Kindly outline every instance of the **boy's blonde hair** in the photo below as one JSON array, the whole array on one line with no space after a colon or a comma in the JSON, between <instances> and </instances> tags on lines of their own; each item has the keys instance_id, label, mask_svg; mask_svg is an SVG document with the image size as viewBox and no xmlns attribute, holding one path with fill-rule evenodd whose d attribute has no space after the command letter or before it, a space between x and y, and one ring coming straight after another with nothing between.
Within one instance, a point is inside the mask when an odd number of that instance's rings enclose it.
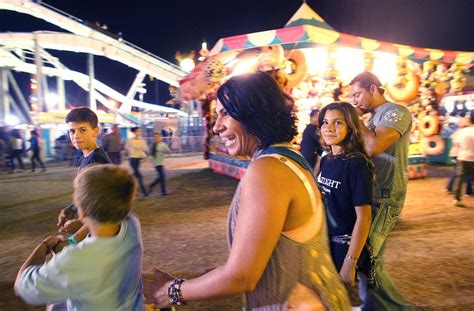
<instances>
[{"instance_id":1,"label":"boy's blonde hair","mask_svg":"<svg viewBox=\"0 0 474 311\"><path fill-rule=\"evenodd\" d=\"M74 204L84 212L86 216L90 217L100 223L116 223L121 221L126 217L130 210L132 205L132 201L137 187L135 179L126 168L115 165L107 164L105 165L93 165L80 172L74 181L74 195L73 193Z\"/></svg>"}]
</instances>

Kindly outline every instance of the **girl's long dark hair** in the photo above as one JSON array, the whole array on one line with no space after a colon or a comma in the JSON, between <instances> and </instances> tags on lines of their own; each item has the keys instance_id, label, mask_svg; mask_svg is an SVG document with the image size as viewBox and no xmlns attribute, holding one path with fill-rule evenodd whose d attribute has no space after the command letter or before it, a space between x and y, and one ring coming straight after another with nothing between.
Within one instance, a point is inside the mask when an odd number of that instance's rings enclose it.
<instances>
[{"instance_id":1,"label":"girl's long dark hair","mask_svg":"<svg viewBox=\"0 0 474 311\"><path fill-rule=\"evenodd\" d=\"M340 155L337 155L344 159L348 159L354 157L361 157L365 159L371 171L374 172L374 165L365 149L364 141L362 137L359 117L354 107L350 104L346 102L335 102L337 103L332 103L324 107L319 114L319 133L321 138L322 136L321 129L326 112L330 110L335 110L340 111L343 115L348 128L347 134L345 138L341 143L342 151ZM321 141L321 145L329 154L332 158L333 156L331 147L327 145L323 138Z\"/></svg>"}]
</instances>

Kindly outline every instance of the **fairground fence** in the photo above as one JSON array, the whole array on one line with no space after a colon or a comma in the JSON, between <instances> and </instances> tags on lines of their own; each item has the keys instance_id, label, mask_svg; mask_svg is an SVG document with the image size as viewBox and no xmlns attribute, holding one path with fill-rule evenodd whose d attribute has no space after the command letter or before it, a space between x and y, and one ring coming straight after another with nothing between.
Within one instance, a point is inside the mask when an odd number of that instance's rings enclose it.
<instances>
[{"instance_id":1,"label":"fairground fence","mask_svg":"<svg viewBox=\"0 0 474 311\"><path fill-rule=\"evenodd\" d=\"M172 152L182 154L182 153L201 152L203 149L203 136L174 136L170 137L163 137L162 141L166 143ZM60 142L56 141L53 150L54 150L53 157L56 160L71 160L74 156L74 149L69 142ZM151 151L152 144L153 146L154 137L148 136L150 137L144 137Z\"/></svg>"}]
</instances>

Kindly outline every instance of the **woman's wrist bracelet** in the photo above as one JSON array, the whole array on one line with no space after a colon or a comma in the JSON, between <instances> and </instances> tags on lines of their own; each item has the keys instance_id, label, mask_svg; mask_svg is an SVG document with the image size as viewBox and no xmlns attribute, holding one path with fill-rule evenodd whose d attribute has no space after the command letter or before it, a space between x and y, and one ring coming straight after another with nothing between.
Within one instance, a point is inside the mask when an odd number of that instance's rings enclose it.
<instances>
[{"instance_id":1,"label":"woman's wrist bracelet","mask_svg":"<svg viewBox=\"0 0 474 311\"><path fill-rule=\"evenodd\" d=\"M348 255L347 254L344 260L347 261L352 262L350 263L356 264L358 260L359 259L352 256Z\"/></svg>"},{"instance_id":2,"label":"woman's wrist bracelet","mask_svg":"<svg viewBox=\"0 0 474 311\"><path fill-rule=\"evenodd\" d=\"M181 278L175 278L171 283L168 288L168 294L171 303L178 306L185 305L186 303L182 295L181 290L181 284L186 280Z\"/></svg>"}]
</instances>

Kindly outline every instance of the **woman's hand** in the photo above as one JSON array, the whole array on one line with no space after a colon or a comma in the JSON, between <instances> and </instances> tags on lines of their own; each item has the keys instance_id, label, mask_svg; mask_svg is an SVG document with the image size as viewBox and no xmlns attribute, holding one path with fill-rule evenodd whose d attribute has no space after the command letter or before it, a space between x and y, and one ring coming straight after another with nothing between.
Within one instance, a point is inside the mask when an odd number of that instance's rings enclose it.
<instances>
[{"instance_id":1,"label":"woman's hand","mask_svg":"<svg viewBox=\"0 0 474 311\"><path fill-rule=\"evenodd\" d=\"M157 268L153 268L153 274L143 274L143 280L144 286L143 291L145 298L145 304L151 304L156 307L162 308L166 307L170 305L170 299L168 295L168 288L172 280L176 278L169 273L161 271Z\"/></svg>"},{"instance_id":2,"label":"woman's hand","mask_svg":"<svg viewBox=\"0 0 474 311\"><path fill-rule=\"evenodd\" d=\"M341 268L339 273L344 283L345 283L349 286L354 287L355 285L356 266L356 262L347 258L346 258Z\"/></svg>"}]
</instances>

